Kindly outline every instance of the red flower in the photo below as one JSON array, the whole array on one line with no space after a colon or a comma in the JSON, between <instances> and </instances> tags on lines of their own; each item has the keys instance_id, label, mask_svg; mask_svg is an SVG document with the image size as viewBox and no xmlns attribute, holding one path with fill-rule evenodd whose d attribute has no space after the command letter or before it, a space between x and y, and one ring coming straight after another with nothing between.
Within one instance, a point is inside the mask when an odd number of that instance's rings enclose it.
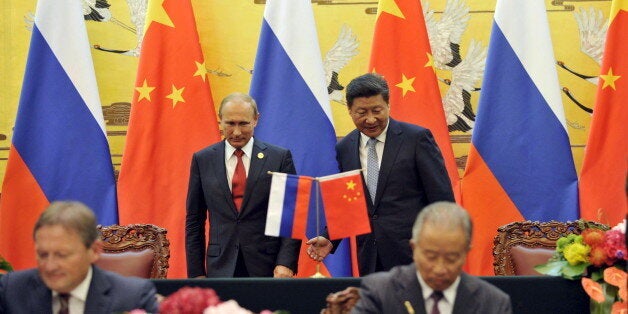
<instances>
[{"instance_id":1,"label":"red flower","mask_svg":"<svg viewBox=\"0 0 628 314\"><path fill-rule=\"evenodd\" d=\"M583 239L583 242L592 247L596 247L601 246L604 244L605 238L605 233L603 230L595 228L589 228L584 230L581 234Z\"/></svg>"},{"instance_id":2,"label":"red flower","mask_svg":"<svg viewBox=\"0 0 628 314\"><path fill-rule=\"evenodd\" d=\"M204 309L208 307L220 304L221 302L219 298L213 289L209 289L196 287L183 287L160 303L159 309L159 313L185 314L196 314L203 313Z\"/></svg>"},{"instance_id":3,"label":"red flower","mask_svg":"<svg viewBox=\"0 0 628 314\"><path fill-rule=\"evenodd\" d=\"M612 265L612 261L607 257L607 253L604 247L596 246L598 247L592 247L590 252L589 255L589 262L595 266L600 267L610 262Z\"/></svg>"},{"instance_id":4,"label":"red flower","mask_svg":"<svg viewBox=\"0 0 628 314\"><path fill-rule=\"evenodd\" d=\"M608 256L612 261L621 260L628 260L628 253L626 247L625 239L625 235L621 231L617 230L610 230L605 233L605 246L606 252Z\"/></svg>"}]
</instances>

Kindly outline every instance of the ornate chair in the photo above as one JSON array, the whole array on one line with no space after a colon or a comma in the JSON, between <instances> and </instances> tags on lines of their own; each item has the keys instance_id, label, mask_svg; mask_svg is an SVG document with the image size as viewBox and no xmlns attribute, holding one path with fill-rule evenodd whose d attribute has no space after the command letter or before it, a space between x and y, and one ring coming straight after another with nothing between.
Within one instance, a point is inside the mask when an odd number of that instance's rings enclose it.
<instances>
[{"instance_id":1,"label":"ornate chair","mask_svg":"<svg viewBox=\"0 0 628 314\"><path fill-rule=\"evenodd\" d=\"M350 313L353 308L360 298L359 292L361 288L355 287L349 287L344 290L329 294L326 299L326 308L322 309L320 314L345 314Z\"/></svg>"},{"instance_id":2,"label":"ornate chair","mask_svg":"<svg viewBox=\"0 0 628 314\"><path fill-rule=\"evenodd\" d=\"M556 221L545 222L531 221L525 221L521 222L515 222L499 227L494 240L493 254L494 258L493 266L495 275L542 275L534 270L534 266L546 263L553 254L556 247L556 241L561 237L570 234L580 234L582 231L581 226L581 222L577 221L560 222ZM590 225L596 225L602 228L608 229L608 227L600 224L589 222Z\"/></svg>"},{"instance_id":3,"label":"ornate chair","mask_svg":"<svg viewBox=\"0 0 628 314\"><path fill-rule=\"evenodd\" d=\"M133 224L124 226L118 225L102 226L98 226L103 244L103 252L98 260L95 264L100 267L107 270L113 271L126 276L135 276L145 278L166 278L167 273L169 266L168 260L170 255L169 246L169 241L166 236L167 230L150 224Z\"/></svg>"}]
</instances>

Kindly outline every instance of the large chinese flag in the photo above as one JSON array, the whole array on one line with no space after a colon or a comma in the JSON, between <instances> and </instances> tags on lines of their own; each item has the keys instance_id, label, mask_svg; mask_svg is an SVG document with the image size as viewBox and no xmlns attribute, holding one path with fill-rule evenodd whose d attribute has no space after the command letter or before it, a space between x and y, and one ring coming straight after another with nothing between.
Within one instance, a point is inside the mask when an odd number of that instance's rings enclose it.
<instances>
[{"instance_id":1,"label":"large chinese flag","mask_svg":"<svg viewBox=\"0 0 628 314\"><path fill-rule=\"evenodd\" d=\"M584 219L597 221L614 226L623 219L627 212L626 192L625 188L626 182L628 155L628 128L626 122L628 118L628 109L625 104L628 97L628 43L625 39L628 32L628 0L614 0L611 6L610 22L607 35L596 102L592 118L580 179L580 216Z\"/></svg>"},{"instance_id":2,"label":"large chinese flag","mask_svg":"<svg viewBox=\"0 0 628 314\"><path fill-rule=\"evenodd\" d=\"M217 142L220 138L203 55L201 50L192 7L189 0L180 1L167 0L163 1L149 1L144 40L142 46L126 142L118 185L120 224L151 223L167 229L171 252L169 278L186 277L184 242L185 207L191 157L193 153L212 143Z\"/></svg>"},{"instance_id":3,"label":"large chinese flag","mask_svg":"<svg viewBox=\"0 0 628 314\"><path fill-rule=\"evenodd\" d=\"M396 119L423 126L431 130L443 155L445 163L457 200L459 200L458 184L459 176L454 157L437 80L434 70L429 40L420 1L416 0L380 0L379 2L373 40L369 70L383 75L389 84L391 116Z\"/></svg>"}]
</instances>

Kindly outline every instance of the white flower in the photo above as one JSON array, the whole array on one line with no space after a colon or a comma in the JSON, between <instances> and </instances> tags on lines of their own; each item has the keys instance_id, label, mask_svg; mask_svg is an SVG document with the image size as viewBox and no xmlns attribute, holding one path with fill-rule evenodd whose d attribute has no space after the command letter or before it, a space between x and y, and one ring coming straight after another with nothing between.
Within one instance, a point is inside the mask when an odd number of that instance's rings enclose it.
<instances>
[{"instance_id":1,"label":"white flower","mask_svg":"<svg viewBox=\"0 0 628 314\"><path fill-rule=\"evenodd\" d=\"M228 300L230 301L223 302L217 305L208 307L204 310L203 314L252 314L254 313L239 306L239 304L234 300Z\"/></svg>"},{"instance_id":2,"label":"white flower","mask_svg":"<svg viewBox=\"0 0 628 314\"><path fill-rule=\"evenodd\" d=\"M614 227L613 226L612 230L618 230L623 233L625 234L626 232L626 219L623 220L623 221L619 223Z\"/></svg>"}]
</instances>

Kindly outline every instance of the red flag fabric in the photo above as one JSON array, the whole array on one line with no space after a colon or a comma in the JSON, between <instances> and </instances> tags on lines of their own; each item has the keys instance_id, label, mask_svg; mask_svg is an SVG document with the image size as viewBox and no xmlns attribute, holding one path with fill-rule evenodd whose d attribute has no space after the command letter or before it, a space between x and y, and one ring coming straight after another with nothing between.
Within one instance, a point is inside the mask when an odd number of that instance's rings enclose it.
<instances>
[{"instance_id":1,"label":"red flag fabric","mask_svg":"<svg viewBox=\"0 0 628 314\"><path fill-rule=\"evenodd\" d=\"M390 92L391 116L397 119L422 126L431 130L442 153L456 198L459 202L459 176L452 148L435 71L426 27L420 1L416 0L380 0L379 2L373 40L369 70L383 75L389 84Z\"/></svg>"},{"instance_id":2,"label":"red flag fabric","mask_svg":"<svg viewBox=\"0 0 628 314\"><path fill-rule=\"evenodd\" d=\"M367 233L371 232L366 203L360 170L354 170L346 172L318 178L321 194L325 209L325 216L330 239L340 239Z\"/></svg>"},{"instance_id":3,"label":"red flag fabric","mask_svg":"<svg viewBox=\"0 0 628 314\"><path fill-rule=\"evenodd\" d=\"M201 49L191 2L170 0L150 1L148 5L145 33L142 46L127 136L118 185L120 224L151 223L167 229L171 252L168 278L182 278L186 277L185 244L185 205L191 158L193 153L212 143L219 141L220 137L203 55Z\"/></svg>"},{"instance_id":4,"label":"red flag fabric","mask_svg":"<svg viewBox=\"0 0 628 314\"><path fill-rule=\"evenodd\" d=\"M625 104L628 97L628 43L625 39L628 32L628 0L614 0L611 5L610 23L608 29L596 100L583 162L579 186L580 204L580 215L582 219L598 221L612 226L624 219L627 212L626 186L628 155L628 128L626 122L628 118L628 109Z\"/></svg>"}]
</instances>

